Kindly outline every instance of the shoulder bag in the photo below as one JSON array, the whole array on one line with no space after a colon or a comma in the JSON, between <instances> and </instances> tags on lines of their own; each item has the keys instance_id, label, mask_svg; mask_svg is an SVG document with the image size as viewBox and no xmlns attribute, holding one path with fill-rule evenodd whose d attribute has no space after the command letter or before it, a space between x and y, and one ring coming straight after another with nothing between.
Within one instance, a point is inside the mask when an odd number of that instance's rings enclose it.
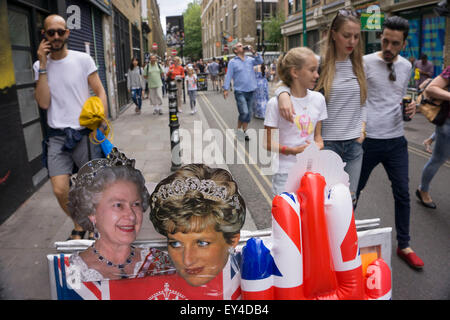
<instances>
[{"instance_id":1,"label":"shoulder bag","mask_svg":"<svg viewBox=\"0 0 450 320\"><path fill-rule=\"evenodd\" d=\"M432 123L438 126L440 126L444 124L448 116L449 112L449 104L446 100L445 102L427 97L425 94L425 90L431 81L429 81L421 91L419 95L416 100L416 104L417 104L421 113Z\"/></svg>"}]
</instances>

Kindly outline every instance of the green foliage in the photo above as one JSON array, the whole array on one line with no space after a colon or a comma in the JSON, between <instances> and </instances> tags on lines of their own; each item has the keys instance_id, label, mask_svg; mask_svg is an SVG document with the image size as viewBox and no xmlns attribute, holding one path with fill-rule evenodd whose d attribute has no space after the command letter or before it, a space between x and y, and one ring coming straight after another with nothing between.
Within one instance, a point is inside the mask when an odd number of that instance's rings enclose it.
<instances>
[{"instance_id":1,"label":"green foliage","mask_svg":"<svg viewBox=\"0 0 450 320\"><path fill-rule=\"evenodd\" d=\"M268 51L273 50L277 51L284 47L283 46L283 36L281 33L281 25L285 22L285 18L283 12L279 11L276 16L272 17L269 21L265 21L264 24L265 38L265 42L278 44L278 48L267 48Z\"/></svg>"},{"instance_id":2,"label":"green foliage","mask_svg":"<svg viewBox=\"0 0 450 320\"><path fill-rule=\"evenodd\" d=\"M188 6L183 15L184 20L185 44L183 48L183 56L196 60L202 57L202 45L201 22L201 4L200 0L193 0Z\"/></svg>"}]
</instances>

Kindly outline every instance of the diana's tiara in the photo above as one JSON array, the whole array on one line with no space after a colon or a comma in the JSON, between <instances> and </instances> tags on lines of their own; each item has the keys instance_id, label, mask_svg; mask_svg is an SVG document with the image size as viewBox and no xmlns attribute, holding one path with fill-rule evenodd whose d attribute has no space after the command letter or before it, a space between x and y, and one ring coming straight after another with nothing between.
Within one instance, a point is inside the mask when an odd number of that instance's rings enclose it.
<instances>
[{"instance_id":1,"label":"diana's tiara","mask_svg":"<svg viewBox=\"0 0 450 320\"><path fill-rule=\"evenodd\" d=\"M218 185L212 180L208 179L201 180L195 177L190 177L186 179L176 179L171 183L160 186L160 187L157 193L153 195L152 200L153 206L157 199L164 201L173 197L184 197L187 192L196 190L202 193L205 198L215 201L223 201L230 204L237 210L241 208L237 193L230 197L228 197L227 187Z\"/></svg>"}]
</instances>

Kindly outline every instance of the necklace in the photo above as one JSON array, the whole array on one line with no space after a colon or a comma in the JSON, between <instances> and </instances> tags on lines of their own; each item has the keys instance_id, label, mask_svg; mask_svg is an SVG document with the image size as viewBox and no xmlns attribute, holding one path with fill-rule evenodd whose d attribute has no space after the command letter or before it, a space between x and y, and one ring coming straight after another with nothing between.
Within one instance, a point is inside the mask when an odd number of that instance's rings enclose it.
<instances>
[{"instance_id":1,"label":"necklace","mask_svg":"<svg viewBox=\"0 0 450 320\"><path fill-rule=\"evenodd\" d=\"M128 276L124 269L128 265L132 262L133 258L135 255L135 247L130 245L131 249L131 250L130 254L124 263L120 264L116 264L110 261L104 257L99 253L95 247L95 241L92 245L92 248L94 253L97 257L99 261L106 263L108 266L118 268L120 272L121 278L122 279L124 279L128 277Z\"/></svg>"}]
</instances>

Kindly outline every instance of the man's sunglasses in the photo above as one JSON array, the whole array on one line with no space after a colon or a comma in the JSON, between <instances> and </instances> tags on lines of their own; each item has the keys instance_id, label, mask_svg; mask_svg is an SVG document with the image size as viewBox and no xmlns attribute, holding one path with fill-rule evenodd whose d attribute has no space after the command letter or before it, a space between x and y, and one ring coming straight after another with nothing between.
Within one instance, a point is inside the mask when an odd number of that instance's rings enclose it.
<instances>
[{"instance_id":1,"label":"man's sunglasses","mask_svg":"<svg viewBox=\"0 0 450 320\"><path fill-rule=\"evenodd\" d=\"M394 67L394 65L391 61L391 63L387 63L387 66L390 72L389 76L389 80L392 81L396 81L396 75Z\"/></svg>"},{"instance_id":2,"label":"man's sunglasses","mask_svg":"<svg viewBox=\"0 0 450 320\"><path fill-rule=\"evenodd\" d=\"M52 29L48 29L50 30L46 30L45 32L49 37L53 37L56 33L61 37L65 35L67 31L67 29L56 29L58 30Z\"/></svg>"}]
</instances>

